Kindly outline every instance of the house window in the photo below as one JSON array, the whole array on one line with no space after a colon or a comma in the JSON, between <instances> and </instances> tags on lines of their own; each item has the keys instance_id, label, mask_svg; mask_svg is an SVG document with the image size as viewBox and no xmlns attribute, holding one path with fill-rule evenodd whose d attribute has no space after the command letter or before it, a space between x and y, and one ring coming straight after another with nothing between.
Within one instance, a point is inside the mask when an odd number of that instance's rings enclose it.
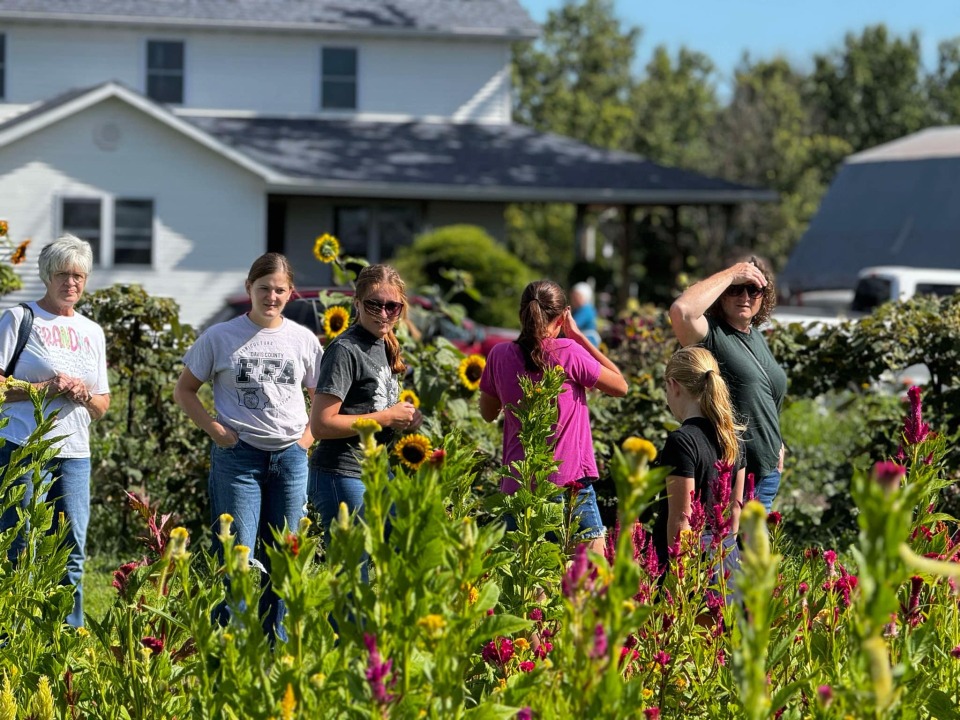
<instances>
[{"instance_id":1,"label":"house window","mask_svg":"<svg viewBox=\"0 0 960 720\"><path fill-rule=\"evenodd\" d=\"M353 110L357 108L357 50L353 48L331 48L322 49L322 72L321 105L322 109L345 110Z\"/></svg>"},{"instance_id":2,"label":"house window","mask_svg":"<svg viewBox=\"0 0 960 720\"><path fill-rule=\"evenodd\" d=\"M391 204L375 204L371 205L348 205L334 207L335 233L340 241L343 254L365 256L372 262L378 262L390 259L398 247L410 244L417 233L419 216L415 207L411 205Z\"/></svg>"},{"instance_id":3,"label":"house window","mask_svg":"<svg viewBox=\"0 0 960 720\"><path fill-rule=\"evenodd\" d=\"M93 251L94 264L99 265L101 256L102 214L101 209L102 201L98 199L65 199L62 201L61 226L62 232L74 235L90 243Z\"/></svg>"},{"instance_id":4,"label":"house window","mask_svg":"<svg viewBox=\"0 0 960 720\"><path fill-rule=\"evenodd\" d=\"M5 99L5 71L6 65L5 42L5 34L0 34L0 100Z\"/></svg>"},{"instance_id":5,"label":"house window","mask_svg":"<svg viewBox=\"0 0 960 720\"><path fill-rule=\"evenodd\" d=\"M134 265L152 265L154 204L153 200L106 198L64 198L61 202L61 230L86 240L91 244L95 264L102 267Z\"/></svg>"},{"instance_id":6,"label":"house window","mask_svg":"<svg viewBox=\"0 0 960 720\"><path fill-rule=\"evenodd\" d=\"M184 43L180 41L164 41L152 40L147 42L147 96L158 102L176 104L182 104L184 99Z\"/></svg>"},{"instance_id":7,"label":"house window","mask_svg":"<svg viewBox=\"0 0 960 720\"><path fill-rule=\"evenodd\" d=\"M153 230L153 200L126 200L116 199L115 204L115 213L113 243L113 265L125 265L129 264L150 265L152 258Z\"/></svg>"}]
</instances>

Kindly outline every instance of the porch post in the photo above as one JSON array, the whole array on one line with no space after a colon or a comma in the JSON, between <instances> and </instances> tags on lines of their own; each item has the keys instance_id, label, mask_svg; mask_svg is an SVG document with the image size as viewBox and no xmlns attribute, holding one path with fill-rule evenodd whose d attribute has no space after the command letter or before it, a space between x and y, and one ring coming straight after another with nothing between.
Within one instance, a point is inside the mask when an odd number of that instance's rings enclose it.
<instances>
[{"instance_id":1,"label":"porch post","mask_svg":"<svg viewBox=\"0 0 960 720\"><path fill-rule=\"evenodd\" d=\"M623 215L623 232L621 238L620 256L621 266L621 276L618 291L617 309L621 310L625 307L630 294L631 274L630 270L631 260L630 256L636 228L634 214L637 206L631 205L626 205L621 208Z\"/></svg>"}]
</instances>

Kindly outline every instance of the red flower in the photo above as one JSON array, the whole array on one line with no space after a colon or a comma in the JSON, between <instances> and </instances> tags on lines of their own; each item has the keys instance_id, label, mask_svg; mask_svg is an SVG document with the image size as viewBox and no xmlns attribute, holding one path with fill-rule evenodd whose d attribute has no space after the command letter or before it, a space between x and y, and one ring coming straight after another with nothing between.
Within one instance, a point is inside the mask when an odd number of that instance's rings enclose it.
<instances>
[{"instance_id":1,"label":"red flower","mask_svg":"<svg viewBox=\"0 0 960 720\"><path fill-rule=\"evenodd\" d=\"M660 711L658 707L652 707L644 710L644 716L646 720L659 720L660 716Z\"/></svg>"},{"instance_id":2,"label":"red flower","mask_svg":"<svg viewBox=\"0 0 960 720\"><path fill-rule=\"evenodd\" d=\"M297 557L299 553L299 539L297 535L293 533L289 533L286 539L287 545L290 549L293 556Z\"/></svg>"},{"instance_id":3,"label":"red flower","mask_svg":"<svg viewBox=\"0 0 960 720\"><path fill-rule=\"evenodd\" d=\"M164 639L152 636L148 636L141 639L141 644L150 650L152 654L156 655L162 652L164 648Z\"/></svg>"},{"instance_id":4,"label":"red flower","mask_svg":"<svg viewBox=\"0 0 960 720\"><path fill-rule=\"evenodd\" d=\"M598 659L604 657L607 653L608 644L606 632L602 624L597 624L594 633L594 644L591 652L590 657L594 659Z\"/></svg>"},{"instance_id":5,"label":"red flower","mask_svg":"<svg viewBox=\"0 0 960 720\"><path fill-rule=\"evenodd\" d=\"M127 587L131 576L136 569L147 564L146 559L124 563L118 569L114 571L112 585L116 589L121 597L126 597Z\"/></svg>"},{"instance_id":6,"label":"red flower","mask_svg":"<svg viewBox=\"0 0 960 720\"><path fill-rule=\"evenodd\" d=\"M525 707L518 711L516 716L516 720L532 720L533 716L531 708Z\"/></svg>"},{"instance_id":7,"label":"red flower","mask_svg":"<svg viewBox=\"0 0 960 720\"><path fill-rule=\"evenodd\" d=\"M831 686L825 684L818 687L818 696L822 704L826 707L832 702L833 695Z\"/></svg>"},{"instance_id":8,"label":"red flower","mask_svg":"<svg viewBox=\"0 0 960 720\"><path fill-rule=\"evenodd\" d=\"M952 649L950 653L953 658L959 660L960 660L960 645L957 645Z\"/></svg>"},{"instance_id":9,"label":"red flower","mask_svg":"<svg viewBox=\"0 0 960 720\"><path fill-rule=\"evenodd\" d=\"M525 672L531 672L535 667L535 663L532 661L524 661L519 664L520 671Z\"/></svg>"},{"instance_id":10,"label":"red flower","mask_svg":"<svg viewBox=\"0 0 960 720\"><path fill-rule=\"evenodd\" d=\"M444 448L439 448L434 450L429 459L429 461L432 465L439 466L443 465L446 457L446 452Z\"/></svg>"},{"instance_id":11,"label":"red flower","mask_svg":"<svg viewBox=\"0 0 960 720\"><path fill-rule=\"evenodd\" d=\"M908 444L918 444L924 441L930 432L929 425L922 420L922 411L921 388L917 386L912 386L908 392L908 396L910 403L910 411L904 421L904 437Z\"/></svg>"},{"instance_id":12,"label":"red flower","mask_svg":"<svg viewBox=\"0 0 960 720\"><path fill-rule=\"evenodd\" d=\"M767 523L772 527L778 526L782 521L782 514L777 511L773 511L767 515Z\"/></svg>"},{"instance_id":13,"label":"red flower","mask_svg":"<svg viewBox=\"0 0 960 720\"><path fill-rule=\"evenodd\" d=\"M543 611L539 608L534 608L530 613L530 619L536 622L543 622Z\"/></svg>"},{"instance_id":14,"label":"red flower","mask_svg":"<svg viewBox=\"0 0 960 720\"><path fill-rule=\"evenodd\" d=\"M364 633L364 642L368 652L368 667L365 676L369 683L374 701L379 704L387 704L393 700L394 696L387 692L388 685L392 687L396 681L395 676L387 685L384 681L391 672L393 660L382 661L377 645L376 637L368 633Z\"/></svg>"},{"instance_id":15,"label":"red flower","mask_svg":"<svg viewBox=\"0 0 960 720\"><path fill-rule=\"evenodd\" d=\"M892 492L900 487L901 479L906 473L906 468L903 466L891 461L883 461L875 463L873 470L873 475L876 482L887 492Z\"/></svg>"},{"instance_id":16,"label":"red flower","mask_svg":"<svg viewBox=\"0 0 960 720\"><path fill-rule=\"evenodd\" d=\"M653 661L659 665L663 667L669 664L671 657L668 652L662 651L658 651L653 657Z\"/></svg>"},{"instance_id":17,"label":"red flower","mask_svg":"<svg viewBox=\"0 0 960 720\"><path fill-rule=\"evenodd\" d=\"M488 643L482 650L482 659L489 664L503 666L513 657L514 651L513 641L508 638L498 637Z\"/></svg>"}]
</instances>

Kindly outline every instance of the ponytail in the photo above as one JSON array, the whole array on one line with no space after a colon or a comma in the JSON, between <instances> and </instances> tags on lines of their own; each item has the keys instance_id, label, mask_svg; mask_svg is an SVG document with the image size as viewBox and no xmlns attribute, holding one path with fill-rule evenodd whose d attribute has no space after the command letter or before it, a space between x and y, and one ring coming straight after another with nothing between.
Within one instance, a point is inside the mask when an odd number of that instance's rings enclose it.
<instances>
[{"instance_id":1,"label":"ponytail","mask_svg":"<svg viewBox=\"0 0 960 720\"><path fill-rule=\"evenodd\" d=\"M392 328L384 338L385 348L388 364L394 374L402 374L406 372L407 367L402 357L400 344L393 329Z\"/></svg>"},{"instance_id":2,"label":"ponytail","mask_svg":"<svg viewBox=\"0 0 960 720\"><path fill-rule=\"evenodd\" d=\"M669 379L674 379L698 401L700 411L711 423L715 428L723 462L732 466L736 464L740 453L739 437L745 428L736 421L728 387L720 372L716 359L709 351L702 347L690 346L679 350L670 358L664 376Z\"/></svg>"},{"instance_id":3,"label":"ponytail","mask_svg":"<svg viewBox=\"0 0 960 720\"><path fill-rule=\"evenodd\" d=\"M521 332L515 343L520 347L523 356L525 369L529 373L546 371L548 367L547 351L543 342L548 336L549 326L566 310L566 298L560 286L549 280L533 281L526 286L521 297L520 312Z\"/></svg>"}]
</instances>

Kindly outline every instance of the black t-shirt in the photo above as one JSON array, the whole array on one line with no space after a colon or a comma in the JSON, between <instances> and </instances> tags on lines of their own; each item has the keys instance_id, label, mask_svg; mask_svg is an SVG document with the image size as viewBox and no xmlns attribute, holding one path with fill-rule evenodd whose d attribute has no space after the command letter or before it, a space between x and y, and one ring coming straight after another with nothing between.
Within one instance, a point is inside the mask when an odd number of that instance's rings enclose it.
<instances>
[{"instance_id":1,"label":"black t-shirt","mask_svg":"<svg viewBox=\"0 0 960 720\"><path fill-rule=\"evenodd\" d=\"M706 511L710 505L710 485L717 477L716 464L722 455L715 428L709 420L703 417L688 418L677 430L669 434L662 450L657 459L657 465L661 467L674 467L671 475L694 479L695 493ZM658 505L658 514L653 527L654 544L662 568L667 561L668 555L667 547L673 539L667 539L668 511L668 500L665 491ZM737 471L743 466L744 451L741 445L737 462L733 471L734 479Z\"/></svg>"},{"instance_id":2,"label":"black t-shirt","mask_svg":"<svg viewBox=\"0 0 960 720\"><path fill-rule=\"evenodd\" d=\"M327 346L322 357L315 394L330 394L342 400L340 415L363 415L383 410L397 403L399 396L399 385L388 363L384 340L373 335L358 324L354 324ZM354 477L361 476L359 436L355 435L347 438L321 440L311 457L311 466L324 471ZM376 436L383 445L393 438L393 429L386 428Z\"/></svg>"}]
</instances>

